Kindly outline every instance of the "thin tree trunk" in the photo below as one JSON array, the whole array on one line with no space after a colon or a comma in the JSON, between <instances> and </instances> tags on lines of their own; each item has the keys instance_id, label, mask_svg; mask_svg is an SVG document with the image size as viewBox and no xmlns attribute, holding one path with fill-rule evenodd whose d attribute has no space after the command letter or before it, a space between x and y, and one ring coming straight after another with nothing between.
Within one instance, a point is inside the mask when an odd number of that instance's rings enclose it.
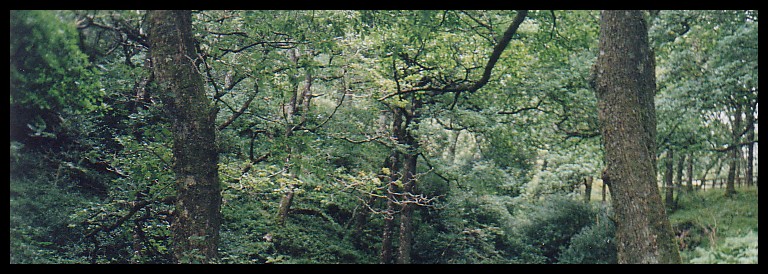
<instances>
[{"instance_id":1,"label":"thin tree trunk","mask_svg":"<svg viewBox=\"0 0 768 274\"><path fill-rule=\"evenodd\" d=\"M285 225L284 224L293 201L294 193L292 184L291 186L287 186L287 190L281 199L278 209L277 224L281 225Z\"/></svg>"},{"instance_id":2,"label":"thin tree trunk","mask_svg":"<svg viewBox=\"0 0 768 274\"><path fill-rule=\"evenodd\" d=\"M606 168L603 173L603 181L608 184L615 213L617 257L618 263L680 263L681 259L674 240L674 236L662 202L656 178L656 118L654 100L656 87L654 58L649 46L646 23L642 11L610 11L601 11L600 26L599 53L594 69L595 75L593 84L597 95L598 114L605 151Z\"/></svg>"},{"instance_id":3,"label":"thin tree trunk","mask_svg":"<svg viewBox=\"0 0 768 274\"><path fill-rule=\"evenodd\" d=\"M587 176L584 178L585 190L584 199L585 203L589 203L591 199L592 186L593 178L592 176Z\"/></svg>"},{"instance_id":4,"label":"thin tree trunk","mask_svg":"<svg viewBox=\"0 0 768 274\"><path fill-rule=\"evenodd\" d=\"M676 177L673 183L678 191L676 192L678 193L674 200L675 209L676 209L679 199L683 192L683 179L684 167L686 158L686 154L682 154L678 160Z\"/></svg>"},{"instance_id":5,"label":"thin tree trunk","mask_svg":"<svg viewBox=\"0 0 768 274\"><path fill-rule=\"evenodd\" d=\"M607 201L606 192L607 188L607 184L604 183L606 182L603 182L602 187L601 200L602 202L606 202Z\"/></svg>"},{"instance_id":6,"label":"thin tree trunk","mask_svg":"<svg viewBox=\"0 0 768 274\"><path fill-rule=\"evenodd\" d=\"M173 119L173 152L175 160L173 168L176 176L176 206L172 226L173 252L177 262L214 262L218 255L219 231L221 223L221 190L218 172L218 151L215 144L215 121L216 113L210 99L206 96L204 82L196 66L197 55L194 47L190 11L185 11L149 11L147 15L151 28L149 34L151 49L150 54L156 80L160 86L168 112Z\"/></svg>"},{"instance_id":7,"label":"thin tree trunk","mask_svg":"<svg viewBox=\"0 0 768 274\"><path fill-rule=\"evenodd\" d=\"M746 182L748 186L752 186L754 183L753 177L754 175L754 143L750 143L748 146L748 150L746 172ZM749 127L747 134L747 138L750 142L755 140L754 121L754 108L752 105L747 115L747 120L746 122Z\"/></svg>"},{"instance_id":8,"label":"thin tree trunk","mask_svg":"<svg viewBox=\"0 0 768 274\"><path fill-rule=\"evenodd\" d=\"M456 155L456 149L459 137L461 133L461 130L455 130L451 132L454 133L453 138L453 142L449 145L448 156L449 158L447 162L452 165L455 161Z\"/></svg>"},{"instance_id":9,"label":"thin tree trunk","mask_svg":"<svg viewBox=\"0 0 768 274\"><path fill-rule=\"evenodd\" d=\"M691 154L688 156L687 169L687 182L686 187L687 191L692 192L693 190L693 159L694 161L693 153L689 153Z\"/></svg>"},{"instance_id":10,"label":"thin tree trunk","mask_svg":"<svg viewBox=\"0 0 768 274\"><path fill-rule=\"evenodd\" d=\"M674 153L671 149L667 151L667 155L665 159L664 190L665 188L665 201L667 211L672 211L675 209L674 198L673 172L674 162Z\"/></svg>"},{"instance_id":11,"label":"thin tree trunk","mask_svg":"<svg viewBox=\"0 0 768 274\"><path fill-rule=\"evenodd\" d=\"M740 147L734 145L729 151L730 158L730 162L728 174L728 179L726 183L726 187L725 196L732 196L736 194L735 185L735 180L737 176L738 170L738 166L740 151ZM731 140L733 144L738 144L740 140L741 123L742 107L741 105L737 105L734 115L732 127L732 140Z\"/></svg>"},{"instance_id":12,"label":"thin tree trunk","mask_svg":"<svg viewBox=\"0 0 768 274\"><path fill-rule=\"evenodd\" d=\"M296 127L305 123L310 104L310 99L304 96L311 93L312 77L310 70L306 70L304 79L306 83L304 88L300 89L298 83L298 77L292 76L292 82L296 83L294 86L289 103L284 107L285 129L284 135L287 139L292 136ZM286 187L285 193L281 200L278 210L277 220L278 224L283 225L287 217L295 195L294 189L296 185L289 183ZM291 181L293 182L299 172L300 167L293 167L291 157L301 157L301 151L294 151L294 148L287 144L285 150L288 155L285 160L284 168L289 172ZM295 48L290 51L290 58L294 66L298 66L299 57ZM301 120L297 123L294 118L297 115L301 115Z\"/></svg>"}]
</instances>

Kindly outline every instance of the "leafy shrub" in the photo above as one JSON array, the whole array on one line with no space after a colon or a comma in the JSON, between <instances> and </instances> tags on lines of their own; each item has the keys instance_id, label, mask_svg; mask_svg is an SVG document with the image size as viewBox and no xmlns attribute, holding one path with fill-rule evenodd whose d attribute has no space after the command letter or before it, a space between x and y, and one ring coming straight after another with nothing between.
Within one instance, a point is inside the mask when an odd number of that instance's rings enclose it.
<instances>
[{"instance_id":1,"label":"leafy shrub","mask_svg":"<svg viewBox=\"0 0 768 274\"><path fill-rule=\"evenodd\" d=\"M595 214L589 205L563 195L548 195L538 204L534 204L526 214L528 217L528 222L519 227L520 236L523 242L534 248L538 254L546 258L545 263L557 263L562 251L567 248L572 238L585 228L593 224Z\"/></svg>"},{"instance_id":2,"label":"leafy shrub","mask_svg":"<svg viewBox=\"0 0 768 274\"><path fill-rule=\"evenodd\" d=\"M599 222L583 228L580 232L573 236L570 241L570 245L562 252L558 259L560 264L613 264L617 263L617 248L614 241L615 233L615 225L608 219L606 215L599 216L599 217Z\"/></svg>"}]
</instances>

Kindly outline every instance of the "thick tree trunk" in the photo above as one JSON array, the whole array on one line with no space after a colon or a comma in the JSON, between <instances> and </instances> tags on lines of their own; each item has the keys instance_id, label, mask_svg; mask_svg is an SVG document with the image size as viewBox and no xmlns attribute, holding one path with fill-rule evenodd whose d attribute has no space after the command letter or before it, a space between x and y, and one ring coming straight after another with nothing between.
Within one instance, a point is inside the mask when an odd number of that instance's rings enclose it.
<instances>
[{"instance_id":1,"label":"thick tree trunk","mask_svg":"<svg viewBox=\"0 0 768 274\"><path fill-rule=\"evenodd\" d=\"M384 225L382 233L382 247L380 253L380 264L388 264L392 263L393 253L392 241L394 232L394 209L395 207L392 194L389 193L395 193L395 182L391 181L388 185L388 190L386 206L387 206L384 217Z\"/></svg>"},{"instance_id":2,"label":"thick tree trunk","mask_svg":"<svg viewBox=\"0 0 768 274\"><path fill-rule=\"evenodd\" d=\"M404 203L401 206L400 234L397 264L407 264L411 263L411 249L413 240L412 217L414 207L418 206L418 201L414 201L410 196L415 190L416 180L415 175L416 175L418 152L418 143L412 133L419 127L419 110L421 106L421 101L414 96L411 100L411 107L410 111L404 111L405 117L405 122L402 130L404 138L401 143L406 146L407 150L404 156L403 169L403 193L405 196L400 200Z\"/></svg>"},{"instance_id":3,"label":"thick tree trunk","mask_svg":"<svg viewBox=\"0 0 768 274\"><path fill-rule=\"evenodd\" d=\"M407 264L411 263L411 250L413 238L412 219L413 210L416 205L412 203L407 196L400 200L404 202L401 206L400 234L397 264ZM406 195L414 193L416 168L417 162L417 155L415 152L416 147L412 147L409 152L405 157L404 175L403 179L404 185L403 193ZM410 145L415 146L415 144Z\"/></svg>"},{"instance_id":4,"label":"thick tree trunk","mask_svg":"<svg viewBox=\"0 0 768 274\"><path fill-rule=\"evenodd\" d=\"M618 263L680 263L681 261L672 230L664 208L656 179L656 119L654 101L655 89L654 58L649 46L646 24L641 11L611 11L601 11L599 53L595 66L594 85L598 101L598 113L605 150L606 168L603 173L603 181L609 185L615 214Z\"/></svg>"},{"instance_id":5,"label":"thick tree trunk","mask_svg":"<svg viewBox=\"0 0 768 274\"><path fill-rule=\"evenodd\" d=\"M176 175L177 197L172 226L173 252L177 262L211 262L216 260L221 220L221 191L218 172L218 153L215 143L215 111L205 93L204 82L195 65L197 57L193 43L190 11L149 11L148 20L151 25L149 36L151 51L150 55L155 77L163 93L168 112L173 119L173 136L174 171Z\"/></svg>"},{"instance_id":6,"label":"thick tree trunk","mask_svg":"<svg viewBox=\"0 0 768 274\"><path fill-rule=\"evenodd\" d=\"M390 171L390 176L386 196L386 209L384 219L384 226L382 234L382 246L380 254L380 264L387 264L392 263L393 259L393 248L392 243L395 225L394 221L396 209L395 208L395 194L397 191L397 186L396 182L401 179L399 174L401 153L395 148L393 148L388 160L385 164ZM401 109L395 108L392 113L393 117L392 130L393 136L400 141L404 133L402 122L403 122Z\"/></svg>"}]
</instances>

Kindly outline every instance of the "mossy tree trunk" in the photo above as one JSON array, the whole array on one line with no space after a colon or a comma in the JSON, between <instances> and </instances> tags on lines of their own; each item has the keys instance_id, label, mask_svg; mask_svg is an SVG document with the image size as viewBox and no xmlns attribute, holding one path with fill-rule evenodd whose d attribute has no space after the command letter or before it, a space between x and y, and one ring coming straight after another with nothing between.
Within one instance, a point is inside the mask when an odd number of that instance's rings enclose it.
<instances>
[{"instance_id":1,"label":"mossy tree trunk","mask_svg":"<svg viewBox=\"0 0 768 274\"><path fill-rule=\"evenodd\" d=\"M167 112L172 117L173 151L175 160L173 168L176 176L177 197L172 226L173 252L177 262L212 262L216 260L221 220L221 190L218 172L218 153L215 143L215 111L210 100L205 93L204 81L197 69L196 60L198 60L194 46L190 11L149 11L148 20L151 25L149 34L150 46L150 56L156 81L159 85Z\"/></svg>"},{"instance_id":2,"label":"mossy tree trunk","mask_svg":"<svg viewBox=\"0 0 768 274\"><path fill-rule=\"evenodd\" d=\"M604 143L606 168L603 174L603 181L608 184L615 213L618 263L680 263L681 261L668 218L664 209L656 178L656 118L654 102L655 89L654 58L649 46L646 23L642 11L611 11L601 11L599 45L599 54L595 66L593 83L597 96L598 114Z\"/></svg>"}]
</instances>

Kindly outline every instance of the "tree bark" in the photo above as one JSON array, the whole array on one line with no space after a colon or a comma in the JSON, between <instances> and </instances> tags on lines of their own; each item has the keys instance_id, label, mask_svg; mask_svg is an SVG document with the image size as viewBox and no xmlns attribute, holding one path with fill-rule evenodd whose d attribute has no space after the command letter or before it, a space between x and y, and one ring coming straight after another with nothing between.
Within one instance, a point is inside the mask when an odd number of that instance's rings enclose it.
<instances>
[{"instance_id":1,"label":"tree bark","mask_svg":"<svg viewBox=\"0 0 768 274\"><path fill-rule=\"evenodd\" d=\"M177 262L212 262L216 260L221 220L221 190L218 172L218 151L215 144L215 122L216 112L205 92L204 82L195 64L197 57L194 46L190 11L149 11L148 20L151 25L149 36L151 50L150 54L156 80L160 86L168 113L172 117L173 151L175 160L173 168L176 176L177 199L172 226L173 252Z\"/></svg>"},{"instance_id":2,"label":"tree bark","mask_svg":"<svg viewBox=\"0 0 768 274\"><path fill-rule=\"evenodd\" d=\"M593 84L597 95L598 114L605 151L606 168L603 173L603 181L608 184L615 213L618 263L680 263L681 261L672 230L664 208L656 179L656 118L654 102L655 89L654 58L649 46L646 23L641 11L611 11L601 11L599 46L600 53L595 64Z\"/></svg>"}]
</instances>

